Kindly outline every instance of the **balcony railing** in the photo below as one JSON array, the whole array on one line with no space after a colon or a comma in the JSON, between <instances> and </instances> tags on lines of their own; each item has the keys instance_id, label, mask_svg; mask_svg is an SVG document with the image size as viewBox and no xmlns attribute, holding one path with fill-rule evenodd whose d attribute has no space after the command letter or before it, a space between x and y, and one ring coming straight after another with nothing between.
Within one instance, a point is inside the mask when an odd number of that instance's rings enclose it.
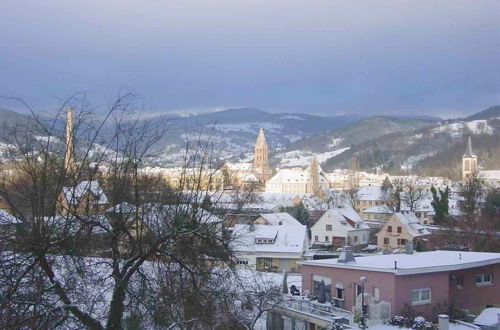
<instances>
[{"instance_id":1,"label":"balcony railing","mask_svg":"<svg viewBox=\"0 0 500 330\"><path fill-rule=\"evenodd\" d=\"M281 307L285 309L297 312L322 319L328 321L336 320L345 324L352 324L353 320L352 314L350 311L339 308L327 303L322 304L315 301L312 301L306 298L302 297L291 296L285 295Z\"/></svg>"}]
</instances>

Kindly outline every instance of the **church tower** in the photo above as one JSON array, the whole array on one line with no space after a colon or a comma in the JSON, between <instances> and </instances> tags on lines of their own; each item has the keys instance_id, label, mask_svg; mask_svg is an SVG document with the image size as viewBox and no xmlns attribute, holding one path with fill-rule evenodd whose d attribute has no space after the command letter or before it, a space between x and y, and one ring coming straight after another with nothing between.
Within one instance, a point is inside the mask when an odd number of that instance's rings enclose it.
<instances>
[{"instance_id":1,"label":"church tower","mask_svg":"<svg viewBox=\"0 0 500 330\"><path fill-rule=\"evenodd\" d=\"M73 172L75 167L74 151L73 136L73 111L71 107L68 107L66 117L66 146L64 164L65 170L67 174Z\"/></svg>"},{"instance_id":2,"label":"church tower","mask_svg":"<svg viewBox=\"0 0 500 330\"><path fill-rule=\"evenodd\" d=\"M268 149L263 129L261 128L258 134L258 136L255 144L254 153L253 168L260 183L265 183L270 179L271 173L268 162Z\"/></svg>"},{"instance_id":3,"label":"church tower","mask_svg":"<svg viewBox=\"0 0 500 330\"><path fill-rule=\"evenodd\" d=\"M468 178L472 175L478 171L477 157L472 151L471 140L470 136L468 137L467 146L465 152L465 153L462 157L462 181L465 183Z\"/></svg>"}]
</instances>

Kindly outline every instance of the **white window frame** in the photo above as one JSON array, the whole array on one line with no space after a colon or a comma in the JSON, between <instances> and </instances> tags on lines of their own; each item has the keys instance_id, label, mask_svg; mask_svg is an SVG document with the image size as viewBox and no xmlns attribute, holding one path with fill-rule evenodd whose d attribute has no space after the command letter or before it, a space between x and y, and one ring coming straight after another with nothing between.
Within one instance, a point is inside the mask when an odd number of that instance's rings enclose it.
<instances>
[{"instance_id":1,"label":"white window frame","mask_svg":"<svg viewBox=\"0 0 500 330\"><path fill-rule=\"evenodd\" d=\"M428 304L432 302L432 292L431 288L423 288L419 289L411 290L410 298L411 300L411 304L414 305L419 305ZM428 291L429 293L429 298L425 300L422 299L422 292L424 291ZM419 300L417 301L413 301L413 294L418 292L419 298Z\"/></svg>"},{"instance_id":2,"label":"white window frame","mask_svg":"<svg viewBox=\"0 0 500 330\"><path fill-rule=\"evenodd\" d=\"M330 224L326 224L326 229L324 230L328 231L332 231L332 225Z\"/></svg>"},{"instance_id":3,"label":"white window frame","mask_svg":"<svg viewBox=\"0 0 500 330\"><path fill-rule=\"evenodd\" d=\"M484 274L479 274L475 276L475 283L476 287L488 286L493 284L493 274L491 273L482 273ZM484 280L485 276L489 276L489 281L486 281ZM478 278L482 279L480 280L482 281L477 282Z\"/></svg>"}]
</instances>

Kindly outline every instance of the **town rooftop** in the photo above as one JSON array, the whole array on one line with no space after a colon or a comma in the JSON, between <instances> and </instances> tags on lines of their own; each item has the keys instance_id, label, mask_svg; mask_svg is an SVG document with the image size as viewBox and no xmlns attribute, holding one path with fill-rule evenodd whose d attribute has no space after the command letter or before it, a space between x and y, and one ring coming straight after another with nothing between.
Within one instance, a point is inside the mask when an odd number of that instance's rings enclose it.
<instances>
[{"instance_id":1,"label":"town rooftop","mask_svg":"<svg viewBox=\"0 0 500 330\"><path fill-rule=\"evenodd\" d=\"M427 273L464 269L500 263L500 253L474 252L450 251L432 251L410 254L395 254L355 257L355 262L346 263L338 262L338 259L327 259L301 262L300 264L306 265L337 268L356 269L379 272L391 272L400 275Z\"/></svg>"}]
</instances>

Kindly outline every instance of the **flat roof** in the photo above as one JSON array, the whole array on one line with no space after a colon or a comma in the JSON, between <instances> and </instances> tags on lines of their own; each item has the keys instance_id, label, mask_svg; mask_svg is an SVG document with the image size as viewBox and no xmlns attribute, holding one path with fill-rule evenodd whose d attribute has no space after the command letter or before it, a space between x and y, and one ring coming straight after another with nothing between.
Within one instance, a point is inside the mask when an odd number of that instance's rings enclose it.
<instances>
[{"instance_id":1,"label":"flat roof","mask_svg":"<svg viewBox=\"0 0 500 330\"><path fill-rule=\"evenodd\" d=\"M393 254L355 257L355 262L346 263L338 262L338 259L329 259L306 261L299 263L302 265L307 265L336 268L355 269L379 272L388 272L400 275L427 273L458 270L500 263L500 253L474 252L450 251L430 251L428 252L417 252L413 254Z\"/></svg>"}]
</instances>

